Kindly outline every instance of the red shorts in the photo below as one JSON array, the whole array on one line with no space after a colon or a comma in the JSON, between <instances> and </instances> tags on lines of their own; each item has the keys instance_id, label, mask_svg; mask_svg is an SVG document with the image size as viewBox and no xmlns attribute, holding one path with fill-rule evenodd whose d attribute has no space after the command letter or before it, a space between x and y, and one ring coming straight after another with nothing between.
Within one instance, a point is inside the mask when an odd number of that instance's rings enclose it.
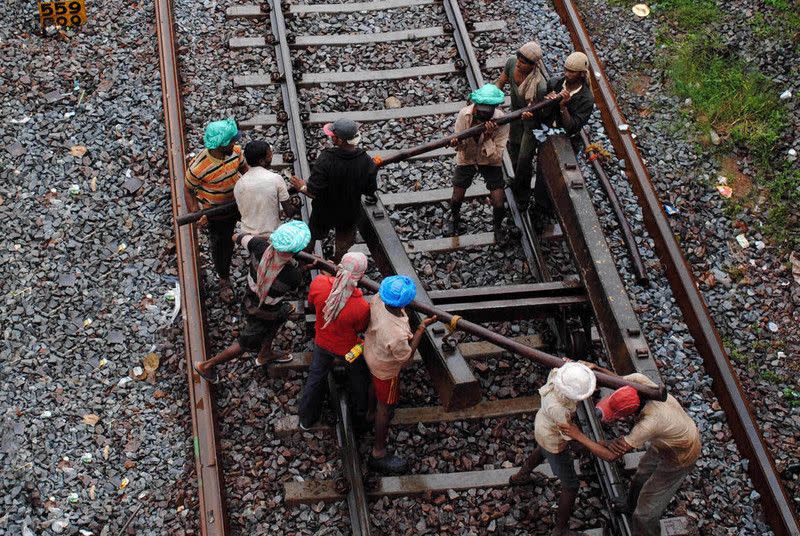
<instances>
[{"instance_id":1,"label":"red shorts","mask_svg":"<svg viewBox=\"0 0 800 536\"><path fill-rule=\"evenodd\" d=\"M372 375L372 380L375 392L376 399L380 402L386 405L393 405L397 403L399 395L399 377L395 377L387 380L382 380Z\"/></svg>"}]
</instances>

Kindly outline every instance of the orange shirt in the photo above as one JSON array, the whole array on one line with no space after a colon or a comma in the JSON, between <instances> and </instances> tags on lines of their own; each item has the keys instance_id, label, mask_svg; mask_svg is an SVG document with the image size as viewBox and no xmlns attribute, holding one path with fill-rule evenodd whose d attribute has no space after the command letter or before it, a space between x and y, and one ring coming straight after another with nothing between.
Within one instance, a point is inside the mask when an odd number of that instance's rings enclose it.
<instances>
[{"instance_id":1,"label":"orange shirt","mask_svg":"<svg viewBox=\"0 0 800 536\"><path fill-rule=\"evenodd\" d=\"M236 183L241 176L238 170L244 161L244 156L241 146L235 144L232 154L223 160L219 160L210 155L207 149L203 149L192 161L185 176L185 183L203 205L218 205L235 200L233 192Z\"/></svg>"}]
</instances>

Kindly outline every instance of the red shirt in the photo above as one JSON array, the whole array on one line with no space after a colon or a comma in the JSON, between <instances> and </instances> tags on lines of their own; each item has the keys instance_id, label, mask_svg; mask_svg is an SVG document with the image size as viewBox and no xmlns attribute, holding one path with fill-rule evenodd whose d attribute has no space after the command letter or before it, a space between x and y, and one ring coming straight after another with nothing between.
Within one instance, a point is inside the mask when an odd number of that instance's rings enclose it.
<instances>
[{"instance_id":1,"label":"red shirt","mask_svg":"<svg viewBox=\"0 0 800 536\"><path fill-rule=\"evenodd\" d=\"M323 312L325 301L330 294L335 278L328 275L318 275L311 283L309 290L308 303L314 307L316 313L315 336L315 343L320 347L336 355L344 356L359 342L358 334L366 331L370 318L370 308L360 289L356 288L339 314L326 328L322 328L325 322Z\"/></svg>"}]
</instances>

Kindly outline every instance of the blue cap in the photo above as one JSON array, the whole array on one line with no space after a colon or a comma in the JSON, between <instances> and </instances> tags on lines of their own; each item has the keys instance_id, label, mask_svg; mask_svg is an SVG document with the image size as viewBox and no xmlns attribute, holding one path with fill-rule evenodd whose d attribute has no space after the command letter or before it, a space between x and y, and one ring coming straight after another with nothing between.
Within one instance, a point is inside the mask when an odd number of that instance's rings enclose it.
<instances>
[{"instance_id":1,"label":"blue cap","mask_svg":"<svg viewBox=\"0 0 800 536\"><path fill-rule=\"evenodd\" d=\"M382 301L387 305L395 307L404 307L410 303L416 296L416 285L409 277L401 275L395 275L384 278L379 289L379 295Z\"/></svg>"}]
</instances>

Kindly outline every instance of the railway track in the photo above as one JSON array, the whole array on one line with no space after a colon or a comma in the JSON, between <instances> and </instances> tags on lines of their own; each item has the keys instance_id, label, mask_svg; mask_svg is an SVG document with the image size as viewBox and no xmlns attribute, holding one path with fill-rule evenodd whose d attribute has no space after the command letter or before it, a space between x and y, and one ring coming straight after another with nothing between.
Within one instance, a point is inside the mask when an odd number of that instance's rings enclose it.
<instances>
[{"instance_id":1,"label":"railway track","mask_svg":"<svg viewBox=\"0 0 800 536\"><path fill-rule=\"evenodd\" d=\"M463 104L463 96L378 110L328 107L327 111L311 111L307 89L319 86L347 88L349 84L378 80L411 85L419 77L454 77L464 80L463 93L483 84L483 73L497 71L505 58L489 57L479 62L471 37L506 28L503 20L466 21L456 0L388 0L367 3L286 5L277 0L267 4L230 6L225 13L229 19L253 19L253 34L230 38L230 49L268 48L274 50L274 63L262 74L232 74L234 88L270 87L281 93L284 109L239 121L242 128L284 130L289 148L273 164L307 179L317 129L342 114L364 123L412 121L420 117L441 116L445 125ZM617 373L642 372L659 382L658 370L608 248L570 141L554 136L540 149L544 179L557 208L558 223L537 234L527 214L518 211L512 195L507 191L516 254L523 267L520 283L432 290L417 295L421 302L481 323L541 319L552 351L576 357L589 356L594 332L600 341L599 354L607 357ZM629 131L618 128L625 123L574 4L564 0L555 2L577 48L586 52L594 72L596 101L617 154L624 158L651 235L662 258L675 295L710 374L741 453L750 459L749 469L768 520L776 534L797 534L797 524L763 441L684 258L673 237ZM513 468L403 476L363 480L359 449L348 421L348 409L332 381L337 417L336 434L341 454L341 473L348 483L346 497L334 480L290 480L283 485L286 504L347 500L352 533L373 534L368 498L405 496L505 486ZM399 409L394 422L399 425L492 419L535 413L539 400L534 396L501 399L488 395L469 362L503 355L499 348L476 341L459 343L439 326L431 326L422 342L419 358L428 374L438 405ZM399 272L417 279L419 290L427 286L419 261L441 254L462 255L467 248L498 248L489 232L475 232L457 237L414 238L410 232L398 232L398 212L418 214L421 221L450 193L440 176L438 188L400 188L382 193L376 204L362 206L361 246L383 276ZM200 523L205 534L230 534L213 393L207 383L189 373L197 472L200 480ZM379 68L341 63L338 70L306 72L299 56L312 55L319 47L376 46L387 43L413 43L421 39L451 40L458 55L449 61L435 60L405 68ZM158 0L156 13L161 57L163 95L175 216L186 212L181 193L186 154L170 0ZM204 359L207 349L196 238L193 227L176 228L188 364ZM390 24L402 29L369 33L314 35L290 30L291 19L336 17L363 11L379 14L441 8L442 16L423 27L407 28L399 15ZM626 517L608 513L625 492L618 466L597 461L593 476L606 501L607 526L598 533L631 534ZM415 136L398 136L390 141L378 134L370 139L381 156L414 143ZM558 250L572 258L566 271L581 275L579 279L563 279L548 259ZM579 416L584 431L598 438L603 433L588 405ZM272 368L273 375L291 374L308 365L310 355L300 352L292 364ZM452 151L440 150L417 159L439 170ZM297 433L297 421L287 414L276 433L292 437ZM481 200L487 192L478 185L468 191L468 199ZM679 534L681 520L666 523L666 533ZM514 173L507 157L503 168L508 177ZM530 335L522 340L527 344L543 344ZM636 457L628 457L628 466L635 466Z\"/></svg>"}]
</instances>

